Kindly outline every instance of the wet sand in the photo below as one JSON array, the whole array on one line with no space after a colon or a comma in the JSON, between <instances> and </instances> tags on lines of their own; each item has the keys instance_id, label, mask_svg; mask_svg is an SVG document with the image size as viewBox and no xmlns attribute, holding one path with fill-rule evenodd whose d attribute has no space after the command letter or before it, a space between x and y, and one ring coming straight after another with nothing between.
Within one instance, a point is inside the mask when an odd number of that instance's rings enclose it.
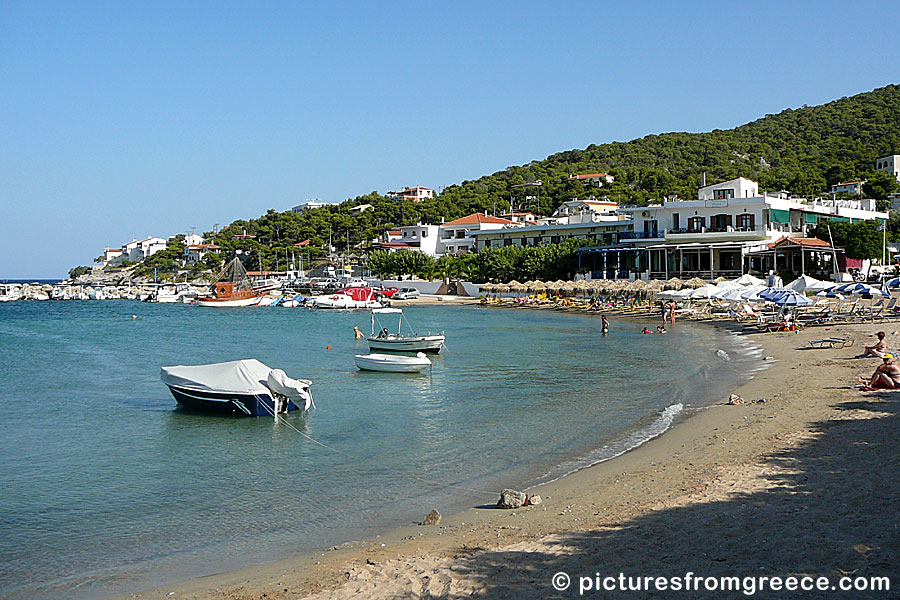
<instances>
[{"instance_id":1,"label":"wet sand","mask_svg":"<svg viewBox=\"0 0 900 600\"><path fill-rule=\"evenodd\" d=\"M870 375L880 360L852 358L879 328L888 331L889 348L900 349L900 324L817 327L794 333L750 334L776 364L736 390L748 404L712 406L681 422L661 436L624 455L532 490L543 497L543 505L504 511L487 506L444 517L441 525L404 527L383 536L268 564L154 589L128 598L238 599L487 597L492 598L578 597L578 589L555 592L550 577L565 571L577 585L579 575L679 576L689 571L704 576L890 576L892 592L855 593L836 597L893 597L900 585L900 392L861 392L854 387L857 374ZM855 345L841 349L808 349L810 339L842 335L855 338ZM648 598L647 592L604 592L593 597ZM780 592L755 597L814 597Z\"/></svg>"}]
</instances>

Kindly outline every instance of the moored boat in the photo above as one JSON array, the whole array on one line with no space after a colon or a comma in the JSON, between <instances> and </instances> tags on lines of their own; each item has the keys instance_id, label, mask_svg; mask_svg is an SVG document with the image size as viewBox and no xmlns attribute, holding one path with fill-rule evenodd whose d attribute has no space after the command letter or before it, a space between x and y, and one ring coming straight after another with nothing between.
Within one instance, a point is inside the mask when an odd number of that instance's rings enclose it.
<instances>
[{"instance_id":1,"label":"moored boat","mask_svg":"<svg viewBox=\"0 0 900 600\"><path fill-rule=\"evenodd\" d=\"M254 306L259 304L262 298L268 294L271 288L252 288L244 268L239 258L235 257L225 269L225 273L231 272L229 280L218 281L214 284L211 295L197 297L197 303L201 306L224 307L235 307Z\"/></svg>"},{"instance_id":2,"label":"moored boat","mask_svg":"<svg viewBox=\"0 0 900 600\"><path fill-rule=\"evenodd\" d=\"M446 339L444 333L436 334L417 335L412 329L407 319L407 325L411 333L403 334L402 327L404 319L402 308L381 308L372 310L371 325L372 323L371 335L367 339L370 350L379 350L413 352L428 352L439 353ZM399 320L396 333L391 333L387 328L383 328L376 335L376 324L377 316L385 314L398 314Z\"/></svg>"},{"instance_id":3,"label":"moored boat","mask_svg":"<svg viewBox=\"0 0 900 600\"><path fill-rule=\"evenodd\" d=\"M188 408L205 412L243 416L270 416L299 409L308 410L314 405L310 390L311 380L289 378L281 369L272 369L254 358L206 365L161 367L160 377L178 403Z\"/></svg>"},{"instance_id":4,"label":"moored boat","mask_svg":"<svg viewBox=\"0 0 900 600\"><path fill-rule=\"evenodd\" d=\"M392 354L371 353L366 355L355 355L354 359L358 369L375 371L407 373L420 372L433 364L431 362L424 353L419 352L415 356L411 356Z\"/></svg>"},{"instance_id":5,"label":"moored boat","mask_svg":"<svg viewBox=\"0 0 900 600\"><path fill-rule=\"evenodd\" d=\"M342 289L330 295L324 295L313 298L316 307L328 309L349 309L372 308L379 308L383 305L375 299L373 290L369 287L365 286L350 286Z\"/></svg>"}]
</instances>

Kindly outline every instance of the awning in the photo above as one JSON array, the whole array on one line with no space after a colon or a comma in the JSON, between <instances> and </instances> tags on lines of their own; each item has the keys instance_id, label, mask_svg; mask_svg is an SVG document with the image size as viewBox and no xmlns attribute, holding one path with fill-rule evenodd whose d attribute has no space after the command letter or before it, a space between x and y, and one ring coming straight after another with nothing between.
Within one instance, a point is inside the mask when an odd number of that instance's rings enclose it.
<instances>
[{"instance_id":1,"label":"awning","mask_svg":"<svg viewBox=\"0 0 900 600\"><path fill-rule=\"evenodd\" d=\"M811 213L803 212L803 221L808 224L818 224L818 215L815 213Z\"/></svg>"},{"instance_id":2,"label":"awning","mask_svg":"<svg viewBox=\"0 0 900 600\"><path fill-rule=\"evenodd\" d=\"M790 223L790 210L785 210L769 208L770 221L776 223Z\"/></svg>"},{"instance_id":3,"label":"awning","mask_svg":"<svg viewBox=\"0 0 900 600\"><path fill-rule=\"evenodd\" d=\"M834 221L851 223L853 221L848 217L833 216L828 220Z\"/></svg>"}]
</instances>

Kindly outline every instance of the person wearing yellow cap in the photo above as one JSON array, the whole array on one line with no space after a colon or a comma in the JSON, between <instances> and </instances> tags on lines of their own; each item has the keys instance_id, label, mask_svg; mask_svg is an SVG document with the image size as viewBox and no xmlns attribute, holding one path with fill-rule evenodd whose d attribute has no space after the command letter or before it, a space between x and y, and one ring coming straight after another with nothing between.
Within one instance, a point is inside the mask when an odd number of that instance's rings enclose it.
<instances>
[{"instance_id":1,"label":"person wearing yellow cap","mask_svg":"<svg viewBox=\"0 0 900 600\"><path fill-rule=\"evenodd\" d=\"M866 385L861 389L864 391L870 391L876 389L895 389L900 388L900 367L892 354L885 354L881 356L883 363L877 367L871 378L867 380L860 376L858 380Z\"/></svg>"}]
</instances>

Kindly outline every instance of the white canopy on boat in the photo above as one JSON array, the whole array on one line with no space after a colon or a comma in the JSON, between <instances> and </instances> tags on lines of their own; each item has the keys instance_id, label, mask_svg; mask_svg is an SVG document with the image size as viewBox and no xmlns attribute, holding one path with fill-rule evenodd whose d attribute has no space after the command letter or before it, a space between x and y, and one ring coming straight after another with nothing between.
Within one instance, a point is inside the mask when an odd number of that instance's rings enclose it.
<instances>
[{"instance_id":1,"label":"white canopy on boat","mask_svg":"<svg viewBox=\"0 0 900 600\"><path fill-rule=\"evenodd\" d=\"M373 308L372 313L383 314L387 314L394 313L392 314L403 313L402 309L398 308Z\"/></svg>"},{"instance_id":2,"label":"white canopy on boat","mask_svg":"<svg viewBox=\"0 0 900 600\"><path fill-rule=\"evenodd\" d=\"M174 366L161 368L160 379L167 385L175 385L193 389L218 392L265 393L275 392L293 399L300 398L307 401L311 380L291 379L281 370L274 370L254 358L235 361L195 366Z\"/></svg>"}]
</instances>

